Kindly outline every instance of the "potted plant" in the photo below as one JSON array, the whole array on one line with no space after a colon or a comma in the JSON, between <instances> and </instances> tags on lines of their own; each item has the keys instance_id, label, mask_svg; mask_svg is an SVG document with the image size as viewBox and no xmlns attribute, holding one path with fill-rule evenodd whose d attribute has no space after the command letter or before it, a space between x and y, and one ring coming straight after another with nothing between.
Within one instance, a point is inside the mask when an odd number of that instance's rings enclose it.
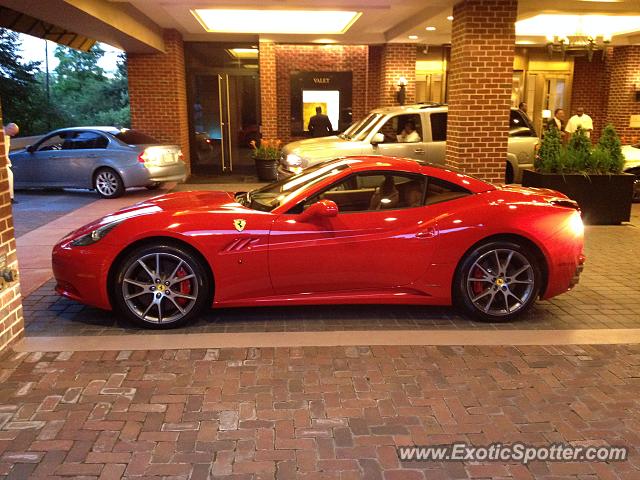
<instances>
[{"instance_id":1,"label":"potted plant","mask_svg":"<svg viewBox=\"0 0 640 480\"><path fill-rule=\"evenodd\" d=\"M624 162L620 140L613 126L609 124L604 128L599 141L594 149L584 130L579 128L571 137L565 147L562 142L558 129L551 129L545 134L534 164L535 170L523 170L523 186L546 188L558 191L577 201L581 209L584 222L590 224L616 224L630 220L634 176L622 173Z\"/></svg>"},{"instance_id":2,"label":"potted plant","mask_svg":"<svg viewBox=\"0 0 640 480\"><path fill-rule=\"evenodd\" d=\"M251 155L255 162L258 179L264 181L275 181L277 178L277 167L281 152L281 141L276 139L263 139L259 141L259 145L254 139L250 143L252 150Z\"/></svg>"}]
</instances>

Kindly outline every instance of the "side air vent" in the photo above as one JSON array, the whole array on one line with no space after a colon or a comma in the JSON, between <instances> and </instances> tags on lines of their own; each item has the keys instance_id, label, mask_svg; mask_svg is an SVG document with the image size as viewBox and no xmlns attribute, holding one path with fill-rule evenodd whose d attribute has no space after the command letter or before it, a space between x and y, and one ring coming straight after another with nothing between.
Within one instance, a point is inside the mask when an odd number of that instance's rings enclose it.
<instances>
[{"instance_id":1,"label":"side air vent","mask_svg":"<svg viewBox=\"0 0 640 480\"><path fill-rule=\"evenodd\" d=\"M570 199L560 198L553 198L548 201L553 205L567 208L571 208L580 211L579 204L575 201Z\"/></svg>"}]
</instances>

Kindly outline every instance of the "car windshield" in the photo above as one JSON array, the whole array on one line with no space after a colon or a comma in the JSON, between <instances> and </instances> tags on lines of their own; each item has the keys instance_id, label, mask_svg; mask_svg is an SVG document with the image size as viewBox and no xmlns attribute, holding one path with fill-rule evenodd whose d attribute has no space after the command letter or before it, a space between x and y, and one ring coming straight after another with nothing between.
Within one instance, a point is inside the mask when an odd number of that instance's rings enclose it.
<instances>
[{"instance_id":1,"label":"car windshield","mask_svg":"<svg viewBox=\"0 0 640 480\"><path fill-rule=\"evenodd\" d=\"M148 135L136 130L127 129L123 129L118 133L114 135L117 139L124 143L128 145L138 145L153 144L157 144L161 143L156 139Z\"/></svg>"},{"instance_id":2,"label":"car windshield","mask_svg":"<svg viewBox=\"0 0 640 480\"><path fill-rule=\"evenodd\" d=\"M367 116L359 121L352 124L348 127L345 131L338 135L340 138L349 139L350 139L352 134L367 120Z\"/></svg>"},{"instance_id":3,"label":"car windshield","mask_svg":"<svg viewBox=\"0 0 640 480\"><path fill-rule=\"evenodd\" d=\"M376 124L383 115L379 113L371 114L358 124L357 128L352 131L347 138L350 140L361 140L367 136L367 135Z\"/></svg>"},{"instance_id":4,"label":"car windshield","mask_svg":"<svg viewBox=\"0 0 640 480\"><path fill-rule=\"evenodd\" d=\"M255 210L266 211L270 211L284 204L293 197L317 184L325 179L336 175L348 167L353 160L343 159L324 162L308 169L301 173L286 179L284 179L246 193L240 193L236 195L236 200L244 206Z\"/></svg>"}]
</instances>

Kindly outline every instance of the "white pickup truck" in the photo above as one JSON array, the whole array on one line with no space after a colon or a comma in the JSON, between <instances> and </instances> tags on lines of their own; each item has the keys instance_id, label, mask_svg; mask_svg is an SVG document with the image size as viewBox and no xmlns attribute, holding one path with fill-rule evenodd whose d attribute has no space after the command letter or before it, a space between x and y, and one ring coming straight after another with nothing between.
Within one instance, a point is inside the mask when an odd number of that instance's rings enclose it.
<instances>
[{"instance_id":1,"label":"white pickup truck","mask_svg":"<svg viewBox=\"0 0 640 480\"><path fill-rule=\"evenodd\" d=\"M285 178L318 163L341 156L358 155L388 155L421 160L436 164L444 164L445 156L448 106L440 104L418 104L409 106L381 108L374 110L364 118L351 126L341 135L301 140L287 144L284 148L278 170L278 178ZM533 126L524 113L512 107L510 114L508 149L505 167L505 183L521 182L523 168L533 168L536 146L539 140ZM408 123L414 127L417 135L412 135L412 142L403 142L400 135Z\"/></svg>"}]
</instances>

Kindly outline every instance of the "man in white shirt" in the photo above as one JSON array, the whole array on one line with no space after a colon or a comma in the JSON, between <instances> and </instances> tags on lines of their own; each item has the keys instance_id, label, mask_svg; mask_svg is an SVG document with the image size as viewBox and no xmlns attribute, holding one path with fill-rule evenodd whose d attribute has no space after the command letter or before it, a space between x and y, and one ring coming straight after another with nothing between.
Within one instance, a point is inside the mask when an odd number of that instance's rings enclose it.
<instances>
[{"instance_id":1,"label":"man in white shirt","mask_svg":"<svg viewBox=\"0 0 640 480\"><path fill-rule=\"evenodd\" d=\"M11 167L11 163L9 155L10 149L10 145L11 137L16 136L19 132L19 127L14 123L10 123L3 127L4 133L4 142L7 161L7 171L11 201L14 202L14 190L13 173Z\"/></svg>"},{"instance_id":2,"label":"man in white shirt","mask_svg":"<svg viewBox=\"0 0 640 480\"><path fill-rule=\"evenodd\" d=\"M581 107L577 107L577 114L571 117L567 123L565 130L568 134L572 134L580 127L584 130L587 137L590 137L591 133L593 129L593 122L590 116L584 113L584 109Z\"/></svg>"},{"instance_id":3,"label":"man in white shirt","mask_svg":"<svg viewBox=\"0 0 640 480\"><path fill-rule=\"evenodd\" d=\"M421 141L421 137L416 130L414 120L408 120L405 124L403 129L401 133L397 135L397 141L400 143L416 143Z\"/></svg>"}]
</instances>

